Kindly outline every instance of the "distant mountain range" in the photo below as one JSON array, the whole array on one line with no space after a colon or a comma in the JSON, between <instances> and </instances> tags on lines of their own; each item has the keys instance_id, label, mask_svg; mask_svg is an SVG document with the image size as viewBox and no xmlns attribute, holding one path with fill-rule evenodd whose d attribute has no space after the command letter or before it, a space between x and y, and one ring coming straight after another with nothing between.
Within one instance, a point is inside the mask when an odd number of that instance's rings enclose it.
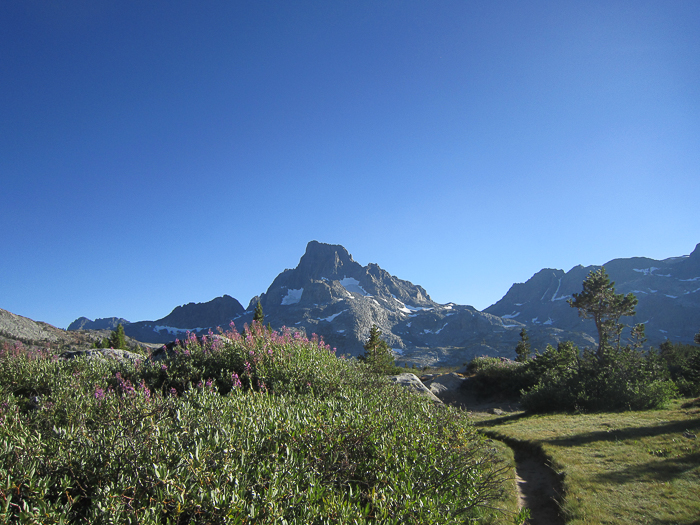
<instances>
[{"instance_id":1,"label":"distant mountain range","mask_svg":"<svg viewBox=\"0 0 700 525\"><path fill-rule=\"evenodd\" d=\"M311 241L297 267L280 272L265 293L252 299L246 309L228 294L208 302L179 306L163 319L130 323L120 318L90 320L82 317L70 325L69 330L114 328L121 321L128 336L147 343L166 343L191 331L200 334L234 323L239 330L252 321L254 307L259 300L265 313L265 322L277 329L284 326L310 335L315 332L341 353L359 355L372 325L377 324L400 362L421 365L456 365L482 354L512 357L522 328L527 328L533 346L540 349L563 340L571 340L582 347L595 345L596 332L591 320L582 320L566 301L575 292L581 292L584 277L600 266L576 267L567 272L554 269L541 270L525 283L514 284L502 299L482 312L470 306L435 303L423 288L391 275L376 264L359 265L343 246ZM656 346L665 340L690 343L700 328L700 248L699 244L690 255L661 261L645 258L616 259L604 264L619 293L633 292L639 299L636 318L623 320L631 324L645 322L649 343Z\"/></svg>"},{"instance_id":2,"label":"distant mountain range","mask_svg":"<svg viewBox=\"0 0 700 525\"><path fill-rule=\"evenodd\" d=\"M649 344L656 346L667 339L676 342L692 343L694 334L700 332L700 243L690 255L659 260L640 257L611 260L603 265L615 285L617 293L633 293L638 299L635 318L622 318L628 324L644 323ZM553 326L568 331L596 334L592 321L580 319L576 310L570 307L566 301L572 294L582 292L582 282L591 271L598 270L600 266L576 266L568 272L554 269L543 269L525 283L514 284L502 299L483 311L503 318L524 323L528 329L544 325Z\"/></svg>"},{"instance_id":3,"label":"distant mountain range","mask_svg":"<svg viewBox=\"0 0 700 525\"><path fill-rule=\"evenodd\" d=\"M555 269L542 269L525 283L514 284L502 299L482 312L470 306L435 303L423 288L391 275L376 264L359 265L344 247L311 241L296 268L285 270L277 276L266 292L252 299L246 309L233 297L225 295L204 303L191 303L177 307L168 315L155 321L130 322L120 317L91 320L83 316L72 323L66 331L0 309L0 343L20 341L31 347L67 350L86 348L105 337L121 323L129 339L155 346L185 337L188 331L200 334L229 328L231 321L239 331L252 321L255 306L259 300L265 312L265 323L276 329L284 327L310 335L316 333L341 354L359 355L372 325L377 324L401 363L421 365L461 365L477 355L512 357L522 328L527 328L533 347L540 349L563 340L572 340L582 348L596 345L596 335L592 320L582 320L566 300L582 289L582 282L590 272L601 266L576 267L567 272ZM628 324L645 323L649 345L657 346L665 340L691 344L700 327L700 243L690 255L660 260L641 258L616 259L604 264L619 293L633 292L639 300L636 317L622 319Z\"/></svg>"}]
</instances>

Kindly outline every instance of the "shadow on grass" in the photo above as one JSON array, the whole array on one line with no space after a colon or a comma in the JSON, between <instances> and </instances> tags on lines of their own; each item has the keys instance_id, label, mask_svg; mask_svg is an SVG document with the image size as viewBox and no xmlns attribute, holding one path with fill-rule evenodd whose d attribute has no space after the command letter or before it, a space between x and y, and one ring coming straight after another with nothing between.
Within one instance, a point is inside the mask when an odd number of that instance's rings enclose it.
<instances>
[{"instance_id":1,"label":"shadow on grass","mask_svg":"<svg viewBox=\"0 0 700 525\"><path fill-rule=\"evenodd\" d=\"M580 445L600 441L617 441L629 439L637 439L671 433L682 433L688 430L692 430L696 431L700 430L700 419L689 420L670 422L665 424L636 427L621 429L614 429L576 434L568 436L557 436L540 440L544 443L548 443L558 446L565 446Z\"/></svg>"},{"instance_id":2,"label":"shadow on grass","mask_svg":"<svg viewBox=\"0 0 700 525\"><path fill-rule=\"evenodd\" d=\"M509 422L517 421L517 420L529 417L532 415L525 412L520 412L506 415L496 418L486 419L479 421L475 421L474 424L475 427L492 427L500 425Z\"/></svg>"},{"instance_id":3,"label":"shadow on grass","mask_svg":"<svg viewBox=\"0 0 700 525\"><path fill-rule=\"evenodd\" d=\"M596 475L594 479L602 483L622 484L632 482L671 481L687 471L700 467L700 453L693 453L682 456L653 461L642 464L633 465L623 469Z\"/></svg>"}]
</instances>

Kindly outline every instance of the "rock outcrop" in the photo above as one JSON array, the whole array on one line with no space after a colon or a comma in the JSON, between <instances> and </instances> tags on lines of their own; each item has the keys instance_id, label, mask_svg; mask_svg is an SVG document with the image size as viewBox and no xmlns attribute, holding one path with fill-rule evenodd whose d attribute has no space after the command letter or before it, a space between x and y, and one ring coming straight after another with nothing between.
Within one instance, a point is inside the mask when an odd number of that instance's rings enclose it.
<instances>
[{"instance_id":1,"label":"rock outcrop","mask_svg":"<svg viewBox=\"0 0 700 525\"><path fill-rule=\"evenodd\" d=\"M424 396L437 403L443 403L431 390L427 388L415 374L411 373L404 373L388 378L392 381L420 395Z\"/></svg>"}]
</instances>

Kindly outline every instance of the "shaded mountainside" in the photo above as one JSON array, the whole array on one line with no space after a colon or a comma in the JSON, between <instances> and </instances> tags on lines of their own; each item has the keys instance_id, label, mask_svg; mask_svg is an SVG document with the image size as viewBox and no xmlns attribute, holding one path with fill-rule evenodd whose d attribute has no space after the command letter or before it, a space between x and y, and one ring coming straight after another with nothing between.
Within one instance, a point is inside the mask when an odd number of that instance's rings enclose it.
<instances>
[{"instance_id":1,"label":"shaded mountainside","mask_svg":"<svg viewBox=\"0 0 700 525\"><path fill-rule=\"evenodd\" d=\"M94 330L105 329L114 330L121 322L127 336L145 343L166 343L178 338L182 338L189 331L197 333L207 333L209 329L216 331L217 327L228 328L231 321L239 318L244 314L245 310L239 302L228 294L204 303L191 303L176 307L169 315L154 321L142 321L131 323L121 318L112 317L93 321L84 317L80 318L69 325L68 330Z\"/></svg>"},{"instance_id":2,"label":"shaded mountainside","mask_svg":"<svg viewBox=\"0 0 700 525\"><path fill-rule=\"evenodd\" d=\"M71 351L80 351L88 349L96 342L101 341L112 333L108 330L64 330L43 322L38 322L28 318L0 309L0 344L5 343L12 345L20 341L24 348L30 350L41 350L48 349L56 353ZM127 338L127 343L131 346L143 346L131 338Z\"/></svg>"},{"instance_id":3,"label":"shaded mountainside","mask_svg":"<svg viewBox=\"0 0 700 525\"><path fill-rule=\"evenodd\" d=\"M660 260L638 257L612 260L603 265L613 281L618 293L632 293L639 299L635 317L621 319L628 324L644 323L649 344L657 346L666 339L676 342L692 343L694 335L700 328L700 243L690 255ZM579 318L577 311L568 305L567 300L574 294L582 291L582 282L591 271L596 270L601 266L576 266L568 272L552 269L541 270L526 282L514 284L502 299L484 311L507 319L516 320L525 324L528 330L543 326L551 326L567 331L584 332L592 336L596 335L593 321Z\"/></svg>"}]
</instances>

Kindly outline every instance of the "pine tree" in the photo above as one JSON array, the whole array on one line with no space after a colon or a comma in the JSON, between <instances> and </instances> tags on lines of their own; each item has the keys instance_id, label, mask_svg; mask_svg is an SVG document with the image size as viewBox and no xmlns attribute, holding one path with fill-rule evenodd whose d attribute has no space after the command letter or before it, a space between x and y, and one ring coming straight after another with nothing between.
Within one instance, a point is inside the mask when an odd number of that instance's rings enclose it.
<instances>
[{"instance_id":1,"label":"pine tree","mask_svg":"<svg viewBox=\"0 0 700 525\"><path fill-rule=\"evenodd\" d=\"M373 325L370 331L370 336L364 346L365 353L361 356L358 359L368 364L376 373L390 373L395 369L394 361L394 357L387 343L381 337L381 332L377 326Z\"/></svg>"},{"instance_id":2,"label":"pine tree","mask_svg":"<svg viewBox=\"0 0 700 525\"><path fill-rule=\"evenodd\" d=\"M120 323L115 331L113 331L110 337L109 342L109 347L116 349L128 349L124 329L121 323Z\"/></svg>"},{"instance_id":3,"label":"pine tree","mask_svg":"<svg viewBox=\"0 0 700 525\"><path fill-rule=\"evenodd\" d=\"M262 306L260 302L261 301L258 301L254 312L253 323L259 323L261 326L264 322L264 315Z\"/></svg>"},{"instance_id":4,"label":"pine tree","mask_svg":"<svg viewBox=\"0 0 700 525\"><path fill-rule=\"evenodd\" d=\"M517 356L516 359L517 362L524 362L528 360L531 353L531 349L529 341L529 337L527 333L525 328L523 328L520 333L521 341L517 345L515 351Z\"/></svg>"},{"instance_id":5,"label":"pine tree","mask_svg":"<svg viewBox=\"0 0 700 525\"><path fill-rule=\"evenodd\" d=\"M694 337L694 342L699 345L700 345L700 330Z\"/></svg>"},{"instance_id":6,"label":"pine tree","mask_svg":"<svg viewBox=\"0 0 700 525\"><path fill-rule=\"evenodd\" d=\"M600 361L603 357L604 349L611 337L616 338L617 347L620 347L620 337L623 325L619 323L619 319L624 316L635 316L635 310L638 300L631 292L625 295L615 293L614 282L611 282L604 267L596 271L591 271L583 283L583 289L580 294L572 293L572 299L568 300L569 305L579 310L579 316L585 319L593 319L599 336L599 343L596 355Z\"/></svg>"}]
</instances>

